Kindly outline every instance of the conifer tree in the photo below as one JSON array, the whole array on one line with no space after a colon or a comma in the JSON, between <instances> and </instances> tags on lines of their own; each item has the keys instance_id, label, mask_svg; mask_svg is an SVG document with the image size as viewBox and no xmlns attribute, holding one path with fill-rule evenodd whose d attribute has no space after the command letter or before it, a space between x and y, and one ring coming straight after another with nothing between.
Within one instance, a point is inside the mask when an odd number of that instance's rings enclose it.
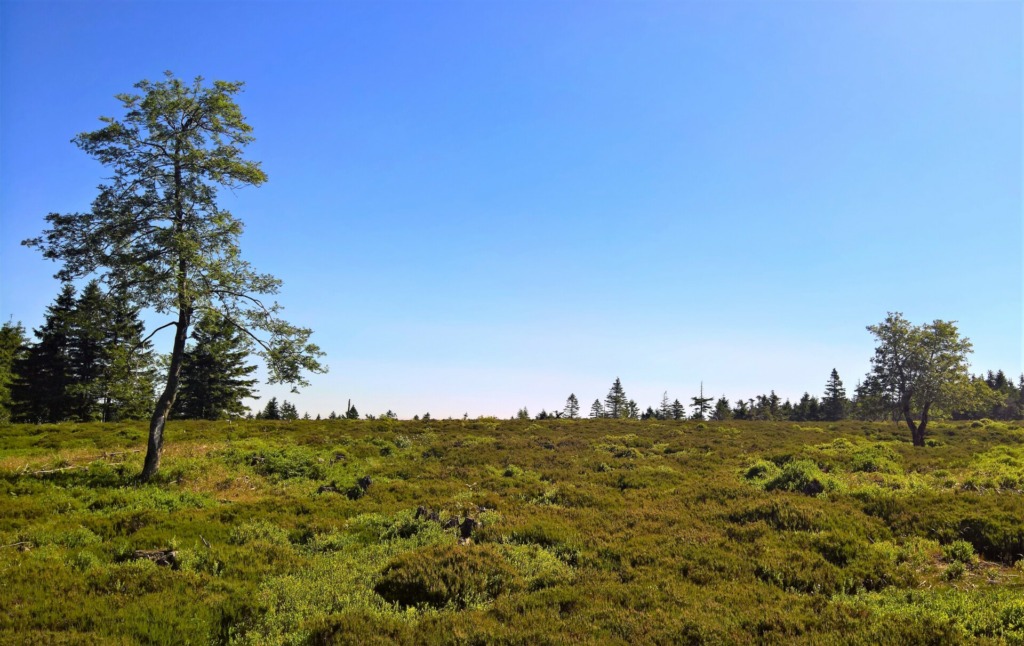
<instances>
[{"instance_id":1,"label":"conifer tree","mask_svg":"<svg viewBox=\"0 0 1024 646\"><path fill-rule=\"evenodd\" d=\"M625 393L619 378L617 377L610 389L606 397L604 406L605 416L611 418L617 418L626 417L628 413L628 405L629 401Z\"/></svg>"},{"instance_id":2,"label":"conifer tree","mask_svg":"<svg viewBox=\"0 0 1024 646\"><path fill-rule=\"evenodd\" d=\"M248 409L243 400L256 398L254 387L257 380L249 377L257 368L247 364L250 347L248 340L237 328L221 316L212 312L202 316L191 334L192 344L186 351L182 369L181 386L174 416L189 419L228 419L245 415Z\"/></svg>"},{"instance_id":3,"label":"conifer tree","mask_svg":"<svg viewBox=\"0 0 1024 646\"><path fill-rule=\"evenodd\" d=\"M817 421L820 417L820 404L817 398L805 392L792 411L790 418L794 421Z\"/></svg>"},{"instance_id":4,"label":"conifer tree","mask_svg":"<svg viewBox=\"0 0 1024 646\"><path fill-rule=\"evenodd\" d=\"M590 418L602 418L606 416L605 411L599 399L595 399L591 407L590 412Z\"/></svg>"},{"instance_id":5,"label":"conifer tree","mask_svg":"<svg viewBox=\"0 0 1024 646\"><path fill-rule=\"evenodd\" d=\"M660 406L656 412L657 419L666 420L672 418L672 406L666 391L664 391Z\"/></svg>"},{"instance_id":6,"label":"conifer tree","mask_svg":"<svg viewBox=\"0 0 1024 646\"><path fill-rule=\"evenodd\" d=\"M640 415L640 410L639 406L635 400L630 399L627 404L626 411L624 417L631 419L639 419Z\"/></svg>"},{"instance_id":7,"label":"conifer tree","mask_svg":"<svg viewBox=\"0 0 1024 646\"><path fill-rule=\"evenodd\" d=\"M101 386L98 390L100 397L100 419L104 421L135 420L144 419L150 415L156 397L157 363L151 342L144 335L145 328L138 311L122 293L112 292L105 296L107 311L104 327L103 367L100 373Z\"/></svg>"},{"instance_id":8,"label":"conifer tree","mask_svg":"<svg viewBox=\"0 0 1024 646\"><path fill-rule=\"evenodd\" d=\"M579 417L579 411L580 409L578 400L574 393L571 393L567 399L564 411L565 416L571 419L575 419Z\"/></svg>"},{"instance_id":9,"label":"conifer tree","mask_svg":"<svg viewBox=\"0 0 1024 646\"><path fill-rule=\"evenodd\" d=\"M53 423L69 419L73 413L73 403L68 391L72 382L71 367L71 340L74 333L75 289L70 283L65 283L54 303L47 308L43 327L33 330L36 341L15 364L15 378L12 386L13 412L13 421L40 423Z\"/></svg>"},{"instance_id":10,"label":"conifer tree","mask_svg":"<svg viewBox=\"0 0 1024 646\"><path fill-rule=\"evenodd\" d=\"M712 419L718 421L723 421L731 418L732 416L729 400L723 396L718 399L715 405L715 408L712 414Z\"/></svg>"},{"instance_id":11,"label":"conifer tree","mask_svg":"<svg viewBox=\"0 0 1024 646\"><path fill-rule=\"evenodd\" d=\"M299 417L297 409L294 404L286 400L284 400L280 408L280 419L291 421L297 420Z\"/></svg>"},{"instance_id":12,"label":"conifer tree","mask_svg":"<svg viewBox=\"0 0 1024 646\"><path fill-rule=\"evenodd\" d=\"M733 408L732 413L733 418L739 420L745 420L750 418L750 407L747 401L739 398L735 407Z\"/></svg>"},{"instance_id":13,"label":"conifer tree","mask_svg":"<svg viewBox=\"0 0 1024 646\"><path fill-rule=\"evenodd\" d=\"M105 344L108 301L97 280L92 280L86 286L77 300L71 318L72 323L69 341L69 377L68 392L73 417L80 421L94 421L102 418L101 402L104 383L103 377L107 361Z\"/></svg>"},{"instance_id":14,"label":"conifer tree","mask_svg":"<svg viewBox=\"0 0 1024 646\"><path fill-rule=\"evenodd\" d=\"M26 337L24 328L20 322L16 324L8 320L0 329L0 423L11 422L13 401L11 389L15 378L15 365L22 360L28 348L28 341Z\"/></svg>"},{"instance_id":15,"label":"conifer tree","mask_svg":"<svg viewBox=\"0 0 1024 646\"><path fill-rule=\"evenodd\" d=\"M260 416L261 419L270 420L278 420L282 419L281 410L276 397L272 397L267 403Z\"/></svg>"},{"instance_id":16,"label":"conifer tree","mask_svg":"<svg viewBox=\"0 0 1024 646\"><path fill-rule=\"evenodd\" d=\"M834 367L826 385L825 392L821 402L821 408L822 418L826 421L839 421L845 418L849 404L847 398L845 389L836 369Z\"/></svg>"},{"instance_id":17,"label":"conifer tree","mask_svg":"<svg viewBox=\"0 0 1024 646\"><path fill-rule=\"evenodd\" d=\"M703 397L703 385L701 381L700 391L700 395L691 398L692 403L690 407L694 409L693 419L702 420L706 419L706 412L710 409L710 404L714 398L712 397Z\"/></svg>"},{"instance_id":18,"label":"conifer tree","mask_svg":"<svg viewBox=\"0 0 1024 646\"><path fill-rule=\"evenodd\" d=\"M675 420L684 420L686 415L685 408L679 399L675 399L671 406L671 418Z\"/></svg>"}]
</instances>

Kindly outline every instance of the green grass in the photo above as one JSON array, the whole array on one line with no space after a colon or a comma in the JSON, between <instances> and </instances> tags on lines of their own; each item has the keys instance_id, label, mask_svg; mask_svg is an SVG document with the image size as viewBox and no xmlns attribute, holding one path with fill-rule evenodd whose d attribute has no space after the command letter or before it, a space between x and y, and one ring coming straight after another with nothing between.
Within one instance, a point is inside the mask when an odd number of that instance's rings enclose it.
<instances>
[{"instance_id":1,"label":"green grass","mask_svg":"<svg viewBox=\"0 0 1024 646\"><path fill-rule=\"evenodd\" d=\"M1014 424L937 423L930 447L916 450L898 425L853 422L805 427L787 423L583 420L481 421L172 422L162 469L155 483L138 484L146 428L138 424L0 426L0 643L113 644L273 644L854 643L1024 643L1024 430ZM175 568L131 558L135 550L177 549Z\"/></svg>"}]
</instances>

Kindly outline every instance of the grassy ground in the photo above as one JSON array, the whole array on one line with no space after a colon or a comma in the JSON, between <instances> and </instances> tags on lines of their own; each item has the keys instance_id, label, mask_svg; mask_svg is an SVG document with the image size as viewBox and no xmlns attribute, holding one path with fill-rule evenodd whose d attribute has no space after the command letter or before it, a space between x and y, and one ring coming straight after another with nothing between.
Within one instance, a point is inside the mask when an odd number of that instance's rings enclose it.
<instances>
[{"instance_id":1,"label":"grassy ground","mask_svg":"<svg viewBox=\"0 0 1024 646\"><path fill-rule=\"evenodd\" d=\"M1024 643L1024 429L989 422L937 425L929 448L911 448L905 429L889 424L712 423L598 420L533 422L486 420L418 422L377 421L172 423L159 481L138 486L145 430L140 424L0 427L0 643L102 644L557 643ZM175 566L163 566L132 556L140 550L175 549Z\"/></svg>"}]
</instances>

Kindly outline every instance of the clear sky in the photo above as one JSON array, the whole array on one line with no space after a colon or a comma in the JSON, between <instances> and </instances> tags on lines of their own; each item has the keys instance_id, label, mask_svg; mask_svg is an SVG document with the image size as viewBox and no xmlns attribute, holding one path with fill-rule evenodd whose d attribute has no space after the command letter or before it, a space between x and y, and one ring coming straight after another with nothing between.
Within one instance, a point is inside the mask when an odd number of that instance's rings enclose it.
<instances>
[{"instance_id":1,"label":"clear sky","mask_svg":"<svg viewBox=\"0 0 1024 646\"><path fill-rule=\"evenodd\" d=\"M900 310L914 323L953 318L974 344L973 369L1022 371L1022 2L596 2L59 2L2 0L0 16L0 315L36 327L58 291L53 264L18 243L41 232L47 212L87 210L106 171L68 141L79 132L99 128L99 115L120 116L114 95L170 69L180 77L246 81L239 102L257 137L246 156L261 161L271 180L262 187L226 195L223 204L247 224L242 250L258 269L282 277L286 319L314 329L332 370L295 397L282 388L262 388L314 414L343 410L349 397L362 413L511 416L519 407L559 409L573 391L585 410L618 378L640 406L657 405L663 391L688 402L703 382L707 394L747 398L774 388L783 397L821 393L833 366L851 389L868 368L874 342L864 327ZM156 336L157 350L169 351L170 336Z\"/></svg>"}]
</instances>

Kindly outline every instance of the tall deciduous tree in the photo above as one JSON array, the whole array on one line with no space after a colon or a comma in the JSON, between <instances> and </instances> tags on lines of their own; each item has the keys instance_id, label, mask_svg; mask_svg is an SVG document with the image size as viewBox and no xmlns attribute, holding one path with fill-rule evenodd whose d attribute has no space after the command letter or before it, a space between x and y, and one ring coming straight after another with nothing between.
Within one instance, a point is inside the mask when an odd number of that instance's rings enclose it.
<instances>
[{"instance_id":1,"label":"tall deciduous tree","mask_svg":"<svg viewBox=\"0 0 1024 646\"><path fill-rule=\"evenodd\" d=\"M191 335L193 344L187 348L182 370L181 390L175 406L175 416L188 419L228 419L244 416L249 410L244 403L244 399L257 398L253 388L257 380L249 377L257 368L246 363L251 347L250 339L224 318L215 313L207 313L201 317Z\"/></svg>"},{"instance_id":2,"label":"tall deciduous tree","mask_svg":"<svg viewBox=\"0 0 1024 646\"><path fill-rule=\"evenodd\" d=\"M279 317L279 306L262 298L277 293L280 281L269 275L256 273L241 257L238 242L243 223L217 204L217 190L261 185L267 178L259 163L243 159L243 148L252 141L251 131L233 97L242 88L242 83L217 81L205 87L201 78L187 84L167 74L165 81L136 83L139 94L117 95L127 113L120 120L104 116L102 129L78 135L73 142L113 172L87 213L48 214L49 230L24 244L40 249L44 256L64 264L57 276L65 281L96 273L137 306L172 316L172 320L156 329L175 328L166 381L151 417L147 453L141 477L146 481L158 471L164 438L164 428L178 392L187 339L195 315L214 310L253 339L266 362L271 383L305 384L304 371L323 372L319 359L323 353L309 341L311 330L291 325Z\"/></svg>"},{"instance_id":3,"label":"tall deciduous tree","mask_svg":"<svg viewBox=\"0 0 1024 646\"><path fill-rule=\"evenodd\" d=\"M889 313L884 322L866 328L876 337L877 343L871 371L865 380L866 390L881 396L909 426L914 446L924 446L927 424L935 409L950 409L965 405L972 395L967 357L973 349L969 339L961 337L954 322L936 320L931 323L918 326L913 325L898 313Z\"/></svg>"}]
</instances>

